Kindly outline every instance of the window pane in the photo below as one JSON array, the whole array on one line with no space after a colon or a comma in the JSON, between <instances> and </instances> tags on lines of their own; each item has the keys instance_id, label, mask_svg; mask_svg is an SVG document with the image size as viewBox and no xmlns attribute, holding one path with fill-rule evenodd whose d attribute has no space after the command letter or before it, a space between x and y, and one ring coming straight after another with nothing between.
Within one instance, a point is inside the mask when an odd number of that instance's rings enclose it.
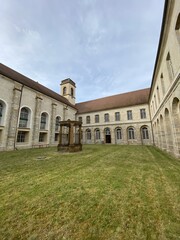
<instances>
[{"instance_id":1,"label":"window pane","mask_svg":"<svg viewBox=\"0 0 180 240\"><path fill-rule=\"evenodd\" d=\"M132 120L132 112L133 111L129 110L127 112L127 118L128 120Z\"/></svg>"},{"instance_id":2,"label":"window pane","mask_svg":"<svg viewBox=\"0 0 180 240\"><path fill-rule=\"evenodd\" d=\"M95 115L95 123L99 123L99 115Z\"/></svg>"},{"instance_id":3,"label":"window pane","mask_svg":"<svg viewBox=\"0 0 180 240\"><path fill-rule=\"evenodd\" d=\"M146 110L144 109L140 109L140 113L141 119L145 119L146 117Z\"/></svg>"},{"instance_id":4,"label":"window pane","mask_svg":"<svg viewBox=\"0 0 180 240\"><path fill-rule=\"evenodd\" d=\"M108 113L104 115L104 118L105 122L109 122L109 114Z\"/></svg>"},{"instance_id":5,"label":"window pane","mask_svg":"<svg viewBox=\"0 0 180 240\"><path fill-rule=\"evenodd\" d=\"M120 114L121 113L117 112L115 114L115 121L120 121Z\"/></svg>"},{"instance_id":6,"label":"window pane","mask_svg":"<svg viewBox=\"0 0 180 240\"><path fill-rule=\"evenodd\" d=\"M22 131L18 131L17 142L25 142L25 135L26 133Z\"/></svg>"}]
</instances>

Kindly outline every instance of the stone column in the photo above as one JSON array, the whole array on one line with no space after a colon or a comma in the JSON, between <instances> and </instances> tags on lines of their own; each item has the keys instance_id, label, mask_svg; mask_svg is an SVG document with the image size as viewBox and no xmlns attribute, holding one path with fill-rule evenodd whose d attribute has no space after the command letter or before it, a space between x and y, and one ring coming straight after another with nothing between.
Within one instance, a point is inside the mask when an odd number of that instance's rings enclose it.
<instances>
[{"instance_id":1,"label":"stone column","mask_svg":"<svg viewBox=\"0 0 180 240\"><path fill-rule=\"evenodd\" d=\"M69 145L73 145L74 143L74 131L73 130L74 126L71 122L70 124L69 133Z\"/></svg>"},{"instance_id":2,"label":"stone column","mask_svg":"<svg viewBox=\"0 0 180 240\"><path fill-rule=\"evenodd\" d=\"M13 90L13 95L11 108L10 112L11 111L9 122L9 125L7 139L7 150L13 150L15 149L15 145L17 136L18 120L20 107L21 102L22 90L22 85L17 83L16 83Z\"/></svg>"},{"instance_id":3,"label":"stone column","mask_svg":"<svg viewBox=\"0 0 180 240\"><path fill-rule=\"evenodd\" d=\"M42 101L43 99L39 96L36 97L36 102L35 113L34 117L33 132L33 139L32 143L34 144L38 144L39 142L39 134L40 126L41 110Z\"/></svg>"},{"instance_id":4,"label":"stone column","mask_svg":"<svg viewBox=\"0 0 180 240\"><path fill-rule=\"evenodd\" d=\"M81 130L81 125L79 125L79 144L81 144L81 139L82 135Z\"/></svg>"}]
</instances>

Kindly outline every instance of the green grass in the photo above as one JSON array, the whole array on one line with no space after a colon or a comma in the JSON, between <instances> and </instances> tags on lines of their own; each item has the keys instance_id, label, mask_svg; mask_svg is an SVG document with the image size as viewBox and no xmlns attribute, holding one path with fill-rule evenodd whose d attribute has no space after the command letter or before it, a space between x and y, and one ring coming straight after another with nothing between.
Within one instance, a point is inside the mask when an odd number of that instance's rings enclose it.
<instances>
[{"instance_id":1,"label":"green grass","mask_svg":"<svg viewBox=\"0 0 180 240\"><path fill-rule=\"evenodd\" d=\"M158 239L180 239L180 162L157 149L153 147L139 146L91 145L93 146L83 146L83 151L79 153L63 154L57 152L55 148L21 150L13 152L4 152L0 153L0 239L26 239L30 240L39 239L71 239L117 240L121 239L125 240Z\"/></svg>"}]
</instances>

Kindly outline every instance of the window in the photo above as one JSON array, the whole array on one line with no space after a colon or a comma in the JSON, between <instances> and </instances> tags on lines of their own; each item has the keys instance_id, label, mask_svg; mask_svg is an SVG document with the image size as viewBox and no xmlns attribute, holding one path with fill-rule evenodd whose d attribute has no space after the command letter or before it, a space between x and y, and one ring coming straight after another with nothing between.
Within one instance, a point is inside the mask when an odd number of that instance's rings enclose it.
<instances>
[{"instance_id":1,"label":"window","mask_svg":"<svg viewBox=\"0 0 180 240\"><path fill-rule=\"evenodd\" d=\"M59 134L57 133L55 133L55 136L54 141L56 141L57 142L59 138Z\"/></svg>"},{"instance_id":2,"label":"window","mask_svg":"<svg viewBox=\"0 0 180 240\"><path fill-rule=\"evenodd\" d=\"M90 124L90 116L87 116L86 119L86 124Z\"/></svg>"},{"instance_id":3,"label":"window","mask_svg":"<svg viewBox=\"0 0 180 240\"><path fill-rule=\"evenodd\" d=\"M63 89L63 95L66 95L67 88L65 86Z\"/></svg>"},{"instance_id":4,"label":"window","mask_svg":"<svg viewBox=\"0 0 180 240\"><path fill-rule=\"evenodd\" d=\"M149 139L149 137L148 128L146 127L142 127L141 132L142 130L142 138L145 139Z\"/></svg>"},{"instance_id":5,"label":"window","mask_svg":"<svg viewBox=\"0 0 180 240\"><path fill-rule=\"evenodd\" d=\"M74 91L72 87L71 89L71 97L75 96L74 95Z\"/></svg>"},{"instance_id":6,"label":"window","mask_svg":"<svg viewBox=\"0 0 180 240\"><path fill-rule=\"evenodd\" d=\"M128 127L128 139L135 139L134 128L130 127L129 129Z\"/></svg>"},{"instance_id":7,"label":"window","mask_svg":"<svg viewBox=\"0 0 180 240\"><path fill-rule=\"evenodd\" d=\"M19 128L27 128L28 122L28 109L26 108L22 108L21 111L20 115Z\"/></svg>"},{"instance_id":8,"label":"window","mask_svg":"<svg viewBox=\"0 0 180 240\"><path fill-rule=\"evenodd\" d=\"M163 74L161 74L161 80L162 92L163 96L165 93L165 84L164 83Z\"/></svg>"},{"instance_id":9,"label":"window","mask_svg":"<svg viewBox=\"0 0 180 240\"><path fill-rule=\"evenodd\" d=\"M157 91L158 103L160 103L160 96L159 91L159 87L157 85Z\"/></svg>"},{"instance_id":10,"label":"window","mask_svg":"<svg viewBox=\"0 0 180 240\"><path fill-rule=\"evenodd\" d=\"M180 13L179 13L176 24L175 28L178 42L180 45Z\"/></svg>"},{"instance_id":11,"label":"window","mask_svg":"<svg viewBox=\"0 0 180 240\"><path fill-rule=\"evenodd\" d=\"M40 128L41 130L45 130L46 128L46 124L47 118L46 113L42 113L41 116L41 121Z\"/></svg>"},{"instance_id":12,"label":"window","mask_svg":"<svg viewBox=\"0 0 180 240\"><path fill-rule=\"evenodd\" d=\"M59 131L60 123L61 119L58 115L58 117L56 117L55 130L55 131Z\"/></svg>"},{"instance_id":13,"label":"window","mask_svg":"<svg viewBox=\"0 0 180 240\"><path fill-rule=\"evenodd\" d=\"M119 112L115 112L115 121L120 121L120 113Z\"/></svg>"},{"instance_id":14,"label":"window","mask_svg":"<svg viewBox=\"0 0 180 240\"><path fill-rule=\"evenodd\" d=\"M132 110L128 110L127 113L127 118L128 120L132 120Z\"/></svg>"},{"instance_id":15,"label":"window","mask_svg":"<svg viewBox=\"0 0 180 240\"><path fill-rule=\"evenodd\" d=\"M78 120L80 122L82 122L82 117L79 117Z\"/></svg>"},{"instance_id":16,"label":"window","mask_svg":"<svg viewBox=\"0 0 180 240\"><path fill-rule=\"evenodd\" d=\"M97 129L95 131L95 136L96 140L100 140L100 131L101 130Z\"/></svg>"},{"instance_id":17,"label":"window","mask_svg":"<svg viewBox=\"0 0 180 240\"><path fill-rule=\"evenodd\" d=\"M39 142L45 142L45 138L46 134L41 132L39 135Z\"/></svg>"},{"instance_id":18,"label":"window","mask_svg":"<svg viewBox=\"0 0 180 240\"><path fill-rule=\"evenodd\" d=\"M17 142L25 142L25 140L26 132L20 131L18 131Z\"/></svg>"},{"instance_id":19,"label":"window","mask_svg":"<svg viewBox=\"0 0 180 240\"><path fill-rule=\"evenodd\" d=\"M0 103L0 126L2 124L3 110L3 105L4 104Z\"/></svg>"},{"instance_id":20,"label":"window","mask_svg":"<svg viewBox=\"0 0 180 240\"><path fill-rule=\"evenodd\" d=\"M174 76L174 72L172 63L169 51L166 58L166 59L169 76L171 82L172 81Z\"/></svg>"},{"instance_id":21,"label":"window","mask_svg":"<svg viewBox=\"0 0 180 240\"><path fill-rule=\"evenodd\" d=\"M144 109L140 109L140 115L141 119L145 119L146 117L146 110Z\"/></svg>"},{"instance_id":22,"label":"window","mask_svg":"<svg viewBox=\"0 0 180 240\"><path fill-rule=\"evenodd\" d=\"M117 140L122 139L122 132L120 128L117 128L116 131L116 138L119 139Z\"/></svg>"},{"instance_id":23,"label":"window","mask_svg":"<svg viewBox=\"0 0 180 240\"><path fill-rule=\"evenodd\" d=\"M104 120L105 122L109 122L109 114L107 113L105 114L104 115Z\"/></svg>"},{"instance_id":24,"label":"window","mask_svg":"<svg viewBox=\"0 0 180 240\"><path fill-rule=\"evenodd\" d=\"M86 133L87 140L91 140L91 131L92 130L88 129L87 128Z\"/></svg>"},{"instance_id":25,"label":"window","mask_svg":"<svg viewBox=\"0 0 180 240\"><path fill-rule=\"evenodd\" d=\"M99 115L95 115L95 123L99 123Z\"/></svg>"}]
</instances>

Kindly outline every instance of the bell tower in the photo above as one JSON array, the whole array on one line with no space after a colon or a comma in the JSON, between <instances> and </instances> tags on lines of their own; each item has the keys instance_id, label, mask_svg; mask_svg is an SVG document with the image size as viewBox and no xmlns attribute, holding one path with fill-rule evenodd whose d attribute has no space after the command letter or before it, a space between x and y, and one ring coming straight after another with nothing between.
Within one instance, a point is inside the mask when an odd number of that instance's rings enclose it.
<instances>
[{"instance_id":1,"label":"bell tower","mask_svg":"<svg viewBox=\"0 0 180 240\"><path fill-rule=\"evenodd\" d=\"M69 78L66 79L61 81L61 95L66 98L67 98L70 103L74 105L75 105L75 92L76 86L74 81L73 81Z\"/></svg>"}]
</instances>

